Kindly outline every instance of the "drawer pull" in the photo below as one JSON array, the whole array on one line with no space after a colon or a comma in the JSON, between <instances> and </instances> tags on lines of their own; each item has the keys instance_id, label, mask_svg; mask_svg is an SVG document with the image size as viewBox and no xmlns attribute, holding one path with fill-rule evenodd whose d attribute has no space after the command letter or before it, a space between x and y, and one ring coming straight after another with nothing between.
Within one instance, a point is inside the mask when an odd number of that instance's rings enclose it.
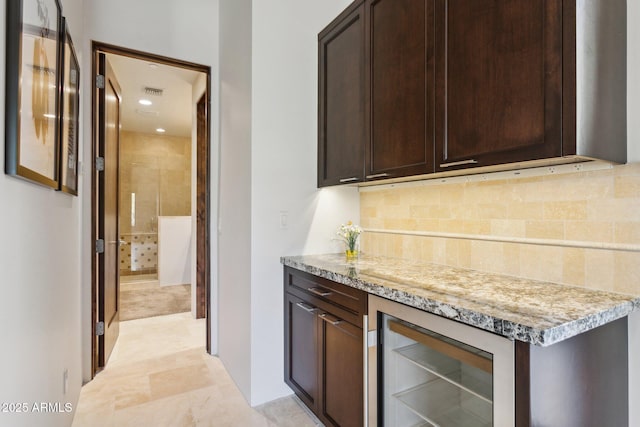
<instances>
[{"instance_id":1,"label":"drawer pull","mask_svg":"<svg viewBox=\"0 0 640 427\"><path fill-rule=\"evenodd\" d=\"M300 308L309 313L311 313L315 312L316 308L307 304L300 302L296 303L296 305Z\"/></svg>"},{"instance_id":2,"label":"drawer pull","mask_svg":"<svg viewBox=\"0 0 640 427\"><path fill-rule=\"evenodd\" d=\"M387 177L390 175L387 173L382 173L378 174L368 175L365 177L368 179L382 178Z\"/></svg>"},{"instance_id":3,"label":"drawer pull","mask_svg":"<svg viewBox=\"0 0 640 427\"><path fill-rule=\"evenodd\" d=\"M342 320L338 318L327 313L322 313L319 317L326 322L334 326L339 325L342 321Z\"/></svg>"},{"instance_id":4,"label":"drawer pull","mask_svg":"<svg viewBox=\"0 0 640 427\"><path fill-rule=\"evenodd\" d=\"M310 292L314 294L322 297L326 297L332 294L332 292L326 290L321 288L316 287L313 287L306 289Z\"/></svg>"},{"instance_id":5,"label":"drawer pull","mask_svg":"<svg viewBox=\"0 0 640 427\"><path fill-rule=\"evenodd\" d=\"M344 183L356 181L359 179L356 177L352 177L350 178L344 178L339 180L340 183Z\"/></svg>"},{"instance_id":6,"label":"drawer pull","mask_svg":"<svg viewBox=\"0 0 640 427\"><path fill-rule=\"evenodd\" d=\"M440 164L440 167L443 168L471 164L475 164L479 163L474 159L470 159L468 160L459 161L455 162L447 163Z\"/></svg>"}]
</instances>

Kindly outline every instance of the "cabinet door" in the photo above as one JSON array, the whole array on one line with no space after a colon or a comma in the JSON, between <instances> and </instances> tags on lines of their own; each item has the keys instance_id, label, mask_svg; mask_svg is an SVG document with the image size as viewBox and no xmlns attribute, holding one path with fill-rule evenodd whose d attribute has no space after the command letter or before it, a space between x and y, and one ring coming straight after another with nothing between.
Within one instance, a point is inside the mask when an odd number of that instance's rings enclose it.
<instances>
[{"instance_id":1,"label":"cabinet door","mask_svg":"<svg viewBox=\"0 0 640 427\"><path fill-rule=\"evenodd\" d=\"M366 178L371 179L399 177L433 172L434 130L434 0L368 0L366 4L367 24L368 84L369 106L368 125L370 135L366 159Z\"/></svg>"},{"instance_id":2,"label":"cabinet door","mask_svg":"<svg viewBox=\"0 0 640 427\"><path fill-rule=\"evenodd\" d=\"M436 0L437 43L436 48L436 78L438 91L436 97L436 171L444 171L463 167L492 165L560 156L562 140L562 0Z\"/></svg>"},{"instance_id":3,"label":"cabinet door","mask_svg":"<svg viewBox=\"0 0 640 427\"><path fill-rule=\"evenodd\" d=\"M285 381L294 391L299 398L310 408L315 410L317 406L319 390L318 383L318 319L315 307L296 297L285 293Z\"/></svg>"},{"instance_id":4,"label":"cabinet door","mask_svg":"<svg viewBox=\"0 0 640 427\"><path fill-rule=\"evenodd\" d=\"M319 62L318 79L319 83L318 106L318 187L323 186L362 181L364 172L365 116L364 72L365 68L364 41L364 11L362 3L348 9L341 15L319 35Z\"/></svg>"},{"instance_id":5,"label":"cabinet door","mask_svg":"<svg viewBox=\"0 0 640 427\"><path fill-rule=\"evenodd\" d=\"M326 425L347 427L363 425L364 396L363 371L363 330L327 312L319 316L321 320L321 338L322 364L321 375L322 393L320 417Z\"/></svg>"}]
</instances>

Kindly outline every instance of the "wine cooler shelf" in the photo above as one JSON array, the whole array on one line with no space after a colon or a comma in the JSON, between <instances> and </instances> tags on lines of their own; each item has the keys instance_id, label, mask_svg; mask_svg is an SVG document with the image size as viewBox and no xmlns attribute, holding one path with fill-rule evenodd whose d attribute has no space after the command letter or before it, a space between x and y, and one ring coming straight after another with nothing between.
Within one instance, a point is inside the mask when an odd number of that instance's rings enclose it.
<instances>
[{"instance_id":1,"label":"wine cooler shelf","mask_svg":"<svg viewBox=\"0 0 640 427\"><path fill-rule=\"evenodd\" d=\"M479 369L469 366L461 366L460 362L444 355L432 349L418 343L392 350L401 356L414 364L452 384L454 386L474 395L490 404L492 403L492 380L491 375Z\"/></svg>"},{"instance_id":2,"label":"wine cooler shelf","mask_svg":"<svg viewBox=\"0 0 640 427\"><path fill-rule=\"evenodd\" d=\"M472 394L464 392L447 381L438 379L392 395L414 413L434 427L477 427L492 426L492 405Z\"/></svg>"}]
</instances>

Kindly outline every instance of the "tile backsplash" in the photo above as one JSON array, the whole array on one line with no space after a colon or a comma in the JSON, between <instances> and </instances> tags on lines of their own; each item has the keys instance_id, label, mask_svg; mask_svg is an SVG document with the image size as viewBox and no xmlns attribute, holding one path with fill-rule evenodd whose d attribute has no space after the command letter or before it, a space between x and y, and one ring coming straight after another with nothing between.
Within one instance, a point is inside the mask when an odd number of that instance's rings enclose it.
<instances>
[{"instance_id":1,"label":"tile backsplash","mask_svg":"<svg viewBox=\"0 0 640 427\"><path fill-rule=\"evenodd\" d=\"M366 229L361 238L361 249L370 254L405 258L599 289L640 295L640 162L603 169L537 176L467 181L459 179L435 180L378 187L363 187L360 195L361 225Z\"/></svg>"}]
</instances>

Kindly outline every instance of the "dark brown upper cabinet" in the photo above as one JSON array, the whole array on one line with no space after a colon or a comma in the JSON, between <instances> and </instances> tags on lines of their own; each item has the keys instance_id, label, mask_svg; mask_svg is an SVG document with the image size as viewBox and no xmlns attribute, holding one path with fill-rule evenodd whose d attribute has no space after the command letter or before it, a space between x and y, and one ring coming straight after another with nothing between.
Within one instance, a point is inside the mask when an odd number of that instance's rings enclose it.
<instances>
[{"instance_id":1,"label":"dark brown upper cabinet","mask_svg":"<svg viewBox=\"0 0 640 427\"><path fill-rule=\"evenodd\" d=\"M339 16L324 30L319 35L319 55L318 144L318 187L344 183L362 182L364 178L365 128L365 88L364 84L365 66L364 37L364 7L361 2L352 5Z\"/></svg>"},{"instance_id":2,"label":"dark brown upper cabinet","mask_svg":"<svg viewBox=\"0 0 640 427\"><path fill-rule=\"evenodd\" d=\"M457 175L599 159L616 163L626 163L626 2L621 0L603 1L577 0L364 0L351 5L347 11L358 19L335 21L320 36L320 112L319 185L409 177L431 177L434 172L440 175ZM337 40L332 35L336 28L350 28L355 25L360 38L348 37L351 52L330 53L326 47ZM361 160L364 164L364 174L350 177L345 164L352 165L355 172ZM344 62L335 76L325 63L331 60ZM334 80L351 89L330 91L324 87ZM355 72L351 64L360 64L363 72Z\"/></svg>"},{"instance_id":3,"label":"dark brown upper cabinet","mask_svg":"<svg viewBox=\"0 0 640 427\"><path fill-rule=\"evenodd\" d=\"M437 172L470 166L483 166L562 156L563 40L563 0L469 0L465 1L437 1L438 42L436 52L437 106L436 134Z\"/></svg>"},{"instance_id":4,"label":"dark brown upper cabinet","mask_svg":"<svg viewBox=\"0 0 640 427\"><path fill-rule=\"evenodd\" d=\"M367 121L369 140L366 145L366 180L400 177L433 172L434 144L434 101L435 97L434 50L435 33L434 16L434 0L366 0L366 33L365 42L367 57L367 93L369 97Z\"/></svg>"}]
</instances>

